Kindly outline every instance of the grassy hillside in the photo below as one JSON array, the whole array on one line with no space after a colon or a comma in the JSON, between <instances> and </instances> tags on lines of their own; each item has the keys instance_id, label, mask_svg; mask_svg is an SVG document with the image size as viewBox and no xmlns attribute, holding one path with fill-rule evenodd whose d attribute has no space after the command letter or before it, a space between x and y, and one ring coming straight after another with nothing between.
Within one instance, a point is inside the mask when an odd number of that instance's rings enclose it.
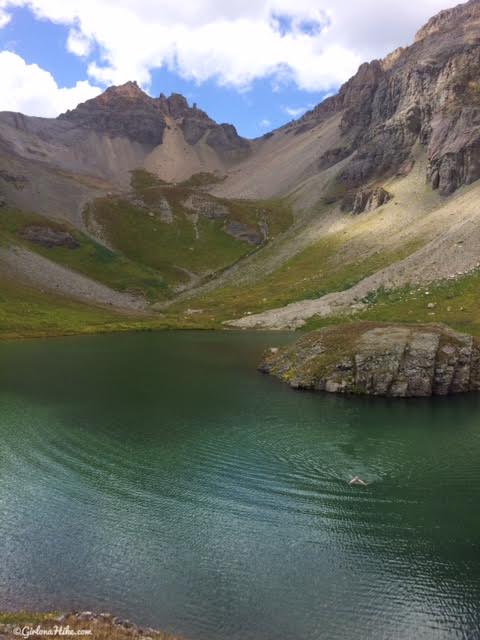
<instances>
[{"instance_id":1,"label":"grassy hillside","mask_svg":"<svg viewBox=\"0 0 480 640\"><path fill-rule=\"evenodd\" d=\"M243 297L248 295L247 289L236 290L240 301L235 302L233 289L229 299L221 303L221 296L226 290L213 291L218 301L218 307L206 308L204 312L199 312L199 299L168 308L163 314L147 315L122 314L113 311L69 301L63 297L43 293L0 278L0 336L13 338L19 337L134 330L220 328L223 316L231 311L230 305L244 307L246 303ZM351 315L343 315L326 318L312 318L301 330L310 330L333 324L363 320L383 322L405 322L410 323L443 322L461 331L480 336L480 270L452 281L444 281L427 287L405 288L388 291L382 290L364 300L369 306L362 311ZM346 265L344 275L347 279L350 275Z\"/></svg>"},{"instance_id":2,"label":"grassy hillside","mask_svg":"<svg viewBox=\"0 0 480 640\"><path fill-rule=\"evenodd\" d=\"M33 213L28 213L11 209L2 209L0 220L0 246L20 245L42 255L52 261L79 272L118 291L144 294L147 299L153 301L166 298L169 294L167 284L164 278L149 267L133 261L124 256L110 250L80 231L65 224L59 223ZM78 245L75 249L60 246L47 247L23 238L21 234L31 227L41 227L70 233Z\"/></svg>"},{"instance_id":3,"label":"grassy hillside","mask_svg":"<svg viewBox=\"0 0 480 640\"><path fill-rule=\"evenodd\" d=\"M220 287L206 289L187 301L189 307L195 309L199 317L218 321L245 317L242 326L279 326L278 321L288 327L288 319L308 318L309 307L314 314L316 307L308 303L330 293L346 291L373 274L379 275L352 293L351 305L375 287L407 286L409 282L428 282L438 279L438 311L433 307L425 308L404 290L394 297L381 293L364 317L374 320L414 320L424 321L440 319L460 328L465 326L476 332L475 278L464 280L460 277L478 263L480 236L478 230L478 184L469 185L446 199L433 191L425 182L425 160L422 155L411 174L393 178L385 185L393 196L387 204L375 210L356 215L341 212L338 207L320 202L315 216L313 210L296 238L287 233L289 245L299 250L279 265L272 262L273 268L268 270L267 252L280 254L284 248L277 243L257 256L255 266L238 286L236 273L229 281L226 277ZM286 311L280 320L275 311L295 301L305 304ZM459 317L453 317L453 310L448 311L448 299L453 296L458 301ZM325 323L317 319L308 324L314 326ZM186 307L175 304L171 308L180 311ZM257 320L254 314L263 312L263 316ZM267 268L262 271L262 261Z\"/></svg>"},{"instance_id":4,"label":"grassy hillside","mask_svg":"<svg viewBox=\"0 0 480 640\"><path fill-rule=\"evenodd\" d=\"M257 247L227 233L225 228L233 221L258 234L262 232L262 225L266 223L269 238L286 229L292 222L292 215L288 205L281 201L256 202L223 200L206 194L198 188L208 183L205 174L179 185L166 184L145 171L135 171L132 175L132 193L127 196L111 196L99 199L91 205L85 215L87 225L91 228L99 227L110 245L135 262L156 270L170 286L175 287L196 279L205 278L235 262L242 257L254 251ZM226 211L224 216L210 217L199 212L187 203L193 198L200 198L203 205Z\"/></svg>"},{"instance_id":5,"label":"grassy hillside","mask_svg":"<svg viewBox=\"0 0 480 640\"><path fill-rule=\"evenodd\" d=\"M205 322L200 323L195 316L152 313L151 314L125 313L70 300L65 297L43 292L7 279L0 275L0 339L10 339L36 337L48 337L77 334L90 334L108 332L143 331L166 329L183 329L216 328L213 324Z\"/></svg>"},{"instance_id":6,"label":"grassy hillside","mask_svg":"<svg viewBox=\"0 0 480 640\"><path fill-rule=\"evenodd\" d=\"M137 324L132 316L123 316L108 310L93 307L83 304L70 301L64 297L51 295L0 277L0 337L7 338L45 336L75 333L92 333L103 331L127 329L127 325L132 328Z\"/></svg>"},{"instance_id":7,"label":"grassy hillside","mask_svg":"<svg viewBox=\"0 0 480 640\"><path fill-rule=\"evenodd\" d=\"M188 198L200 193L203 199L225 208L230 219L256 230L266 221L270 237L288 227L293 219L288 206L282 202L225 201L204 195L201 190L212 179L205 175L194 177L187 185L168 185L143 170L132 174L132 193L124 197L111 196L98 200L85 212L86 222L97 231L101 229L101 242L71 226L36 214L3 207L0 219L0 247L20 246L39 254L53 262L80 273L117 291L141 294L152 303L173 298L177 287L208 277L258 248L225 233L226 219L212 219L199 215L195 217L184 203ZM70 300L67 291L57 295L21 284L3 275L0 279L0 333L1 337L39 336L106 331L145 330L156 328L185 328L214 326L207 318L201 321L193 314L185 313L151 314L127 313ZM37 236L43 231L67 234L72 246L58 246L39 241L27 234L33 230ZM166 200L171 211L172 224L162 222L159 208Z\"/></svg>"},{"instance_id":8,"label":"grassy hillside","mask_svg":"<svg viewBox=\"0 0 480 640\"><path fill-rule=\"evenodd\" d=\"M204 316L217 321L221 321L282 306L300 300L317 298L329 292L345 290L382 268L413 253L421 245L420 241L407 243L402 247L375 253L364 257L352 255L350 260L338 260L338 253L345 243L343 233L330 235L304 250L286 262L282 266L266 276L240 286L234 285L218 288L193 298L179 305L173 304L171 310L180 312L187 307L205 311Z\"/></svg>"},{"instance_id":9,"label":"grassy hillside","mask_svg":"<svg viewBox=\"0 0 480 640\"><path fill-rule=\"evenodd\" d=\"M480 270L476 270L471 273L451 280L443 281L426 286L400 288L389 291L381 290L367 298L368 308L353 315L338 316L325 319L312 318L304 329L312 329L331 324L361 320L414 323L437 322L442 322L460 331L480 336Z\"/></svg>"},{"instance_id":10,"label":"grassy hillside","mask_svg":"<svg viewBox=\"0 0 480 640\"><path fill-rule=\"evenodd\" d=\"M0 245L18 244L122 292L143 293L150 302L160 302L161 313L128 315L73 302L59 296L46 295L5 280L0 281L0 333L4 335L27 335L135 329L174 328L221 328L223 321L283 306L296 301L316 299L330 292L343 291L392 264L395 279L398 262L424 248L425 259L441 260L447 249L461 262L449 265L459 271L469 254L477 212L475 185L452 198L442 199L425 185L421 166L416 173L391 182L389 188L395 197L384 207L359 217L346 214L322 201L317 211L310 211L308 220L290 229L294 218L286 201L227 200L209 195L205 190L217 177L203 173L182 184L167 184L144 171L132 172L131 192L120 196L110 195L94 202L84 214L88 226L110 249L80 231L36 215L3 208L0 218ZM480 334L480 272L473 272L427 287L403 288L391 291L380 290L363 301L369 306L352 316L339 316L327 319L311 318L306 329L354 319L415 322L442 321L458 329ZM77 243L76 248L42 246L28 240L22 233L31 226L42 226L70 233ZM246 228L278 241L255 246L226 233L226 226L232 220ZM240 260L238 268L215 280L227 267ZM177 300L175 296L188 285L194 289ZM436 237L446 238L446 244L429 245ZM294 250L272 262L285 248ZM434 261L429 267L433 274L438 267ZM209 285L195 291L203 282Z\"/></svg>"},{"instance_id":11,"label":"grassy hillside","mask_svg":"<svg viewBox=\"0 0 480 640\"><path fill-rule=\"evenodd\" d=\"M100 232L98 241L67 223L59 222L34 213L3 207L0 218L0 247L23 247L115 290L144 296L151 303L166 301L174 297L178 289L201 282L259 247L225 233L225 225L232 220L258 232L266 222L269 238L287 228L292 223L292 213L284 202L225 201L203 194L202 188L211 182L212 176L202 174L181 185L168 185L143 170L132 173L132 192L121 197L110 196L97 200L85 212L85 219L93 234ZM3 276L0 280L0 334L6 336L55 335L63 333L88 333L98 331L198 326L198 319L188 314L144 315L138 317L69 300L69 290L51 294L16 282ZM216 219L196 214L184 202L198 194L205 201L226 211L226 216ZM71 242L61 246L38 240L42 232L65 233ZM162 207L165 203L172 219L170 223L162 222ZM210 320L203 325L211 326Z\"/></svg>"}]
</instances>

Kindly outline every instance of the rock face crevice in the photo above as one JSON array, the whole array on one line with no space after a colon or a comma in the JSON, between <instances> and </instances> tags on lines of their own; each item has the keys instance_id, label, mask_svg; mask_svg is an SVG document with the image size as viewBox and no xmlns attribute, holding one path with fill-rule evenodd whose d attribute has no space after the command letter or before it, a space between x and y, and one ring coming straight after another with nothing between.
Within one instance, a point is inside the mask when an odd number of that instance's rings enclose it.
<instances>
[{"instance_id":1,"label":"rock face crevice","mask_svg":"<svg viewBox=\"0 0 480 640\"><path fill-rule=\"evenodd\" d=\"M277 376L294 388L342 393L394 397L423 397L454 394L480 390L480 340L458 333L442 325L420 325L416 326L361 323L327 328L304 336L292 345L282 349L267 352L259 367L260 371Z\"/></svg>"}]
</instances>

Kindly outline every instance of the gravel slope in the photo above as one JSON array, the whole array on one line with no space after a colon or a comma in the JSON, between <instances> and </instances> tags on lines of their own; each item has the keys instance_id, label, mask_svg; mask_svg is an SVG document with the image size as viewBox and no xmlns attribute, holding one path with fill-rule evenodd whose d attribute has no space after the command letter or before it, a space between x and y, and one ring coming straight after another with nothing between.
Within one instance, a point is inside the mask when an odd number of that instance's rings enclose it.
<instances>
[{"instance_id":1,"label":"gravel slope","mask_svg":"<svg viewBox=\"0 0 480 640\"><path fill-rule=\"evenodd\" d=\"M2 274L38 288L41 290L48 291L69 297L96 304L112 306L120 309L141 311L145 309L146 303L144 299L130 294L115 291L104 285L76 272L50 261L42 256L19 247L0 247L0 270Z\"/></svg>"},{"instance_id":2,"label":"gravel slope","mask_svg":"<svg viewBox=\"0 0 480 640\"><path fill-rule=\"evenodd\" d=\"M461 189L455 196L440 201L440 205L431 212L427 208L421 209L421 202L415 207L415 191L406 188L412 186L411 179L396 183L397 195L401 195L402 188L412 195L403 206L394 200L374 213L352 219L351 225L364 225L363 231L352 238L352 232L337 257L341 260L354 258L356 249L361 259L362 240L380 248L400 246L415 238L425 238L425 245L406 258L395 263L362 280L354 286L344 291L330 293L319 298L299 301L279 308L229 321L228 325L243 328L281 329L302 327L309 318L316 315L323 317L362 308L362 299L368 294L381 288L390 289L454 278L478 268L480 264L480 209L478 205L480 194L480 185L475 183L469 187ZM404 215L403 207L411 209L410 216Z\"/></svg>"}]
</instances>

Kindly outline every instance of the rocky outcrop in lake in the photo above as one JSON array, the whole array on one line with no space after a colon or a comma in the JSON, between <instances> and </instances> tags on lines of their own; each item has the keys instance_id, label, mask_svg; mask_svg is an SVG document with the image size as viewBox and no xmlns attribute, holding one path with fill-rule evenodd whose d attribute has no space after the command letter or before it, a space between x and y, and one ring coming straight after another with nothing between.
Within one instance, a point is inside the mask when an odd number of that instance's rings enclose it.
<instances>
[{"instance_id":1,"label":"rocky outcrop in lake","mask_svg":"<svg viewBox=\"0 0 480 640\"><path fill-rule=\"evenodd\" d=\"M452 394L480 390L480 340L474 337L458 333L443 325L412 325L378 324L365 322L330 327L304 335L293 344L281 349L273 348L265 354L259 367L260 371L277 376L294 388L350 394L397 397L421 397Z\"/></svg>"}]
</instances>

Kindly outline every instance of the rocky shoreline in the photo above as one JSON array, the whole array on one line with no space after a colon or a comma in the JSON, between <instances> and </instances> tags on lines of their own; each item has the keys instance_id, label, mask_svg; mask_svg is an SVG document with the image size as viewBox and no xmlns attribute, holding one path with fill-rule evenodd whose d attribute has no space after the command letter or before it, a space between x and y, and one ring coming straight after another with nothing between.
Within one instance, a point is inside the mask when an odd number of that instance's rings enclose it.
<instances>
[{"instance_id":1,"label":"rocky shoreline","mask_svg":"<svg viewBox=\"0 0 480 640\"><path fill-rule=\"evenodd\" d=\"M124 618L108 613L95 613L90 611L62 613L53 613L39 614L22 612L9 614L0 614L0 640L16 638L43 637L65 637L69 638L78 637L95 638L95 640L133 640L137 638L144 640L181 640L180 637L148 627L140 626Z\"/></svg>"},{"instance_id":2,"label":"rocky shoreline","mask_svg":"<svg viewBox=\"0 0 480 640\"><path fill-rule=\"evenodd\" d=\"M330 327L304 335L292 345L279 349L274 348L267 352L259 366L260 371L274 375L286 382L293 388L348 394L394 397L423 397L454 394L480 390L480 339L461 334L441 324L419 325L384 324L363 322Z\"/></svg>"}]
</instances>

